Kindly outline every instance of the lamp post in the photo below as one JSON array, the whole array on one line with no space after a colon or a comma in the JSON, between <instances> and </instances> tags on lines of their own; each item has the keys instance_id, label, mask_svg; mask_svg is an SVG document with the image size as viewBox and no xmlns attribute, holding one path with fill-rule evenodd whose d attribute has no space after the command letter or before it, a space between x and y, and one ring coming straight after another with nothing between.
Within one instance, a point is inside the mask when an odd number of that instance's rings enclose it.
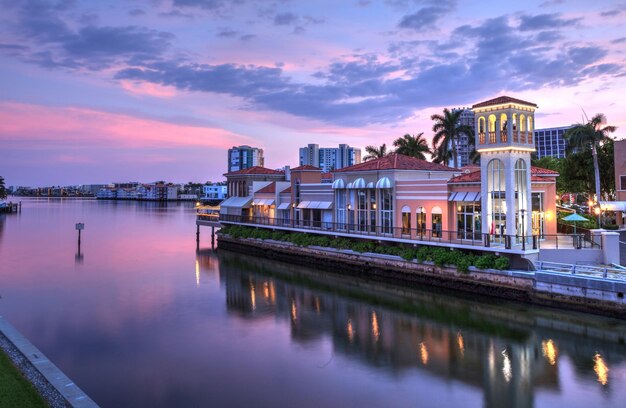
<instances>
[{"instance_id":1,"label":"lamp post","mask_svg":"<svg viewBox=\"0 0 626 408\"><path fill-rule=\"evenodd\" d=\"M594 212L597 217L598 228L601 228L601 222L600 218L602 210L601 212L601 208L599 202L595 208L594 207Z\"/></svg>"},{"instance_id":2,"label":"lamp post","mask_svg":"<svg viewBox=\"0 0 626 408\"><path fill-rule=\"evenodd\" d=\"M526 209L521 209L520 211L521 215L521 219L522 245L522 250L525 250L526 243L525 238L525 215Z\"/></svg>"}]
</instances>

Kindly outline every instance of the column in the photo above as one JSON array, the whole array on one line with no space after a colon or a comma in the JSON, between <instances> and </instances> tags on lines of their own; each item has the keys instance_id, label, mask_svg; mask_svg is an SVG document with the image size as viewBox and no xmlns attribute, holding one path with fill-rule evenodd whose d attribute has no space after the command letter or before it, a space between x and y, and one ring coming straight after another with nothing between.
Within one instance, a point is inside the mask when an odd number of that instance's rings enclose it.
<instances>
[{"instance_id":1,"label":"column","mask_svg":"<svg viewBox=\"0 0 626 408\"><path fill-rule=\"evenodd\" d=\"M515 194L514 157L511 155L507 155L501 158L504 164L505 168L506 192L506 198L505 198L507 210L506 215L506 235L515 235L516 233L515 219L516 213L515 198Z\"/></svg>"}]
</instances>

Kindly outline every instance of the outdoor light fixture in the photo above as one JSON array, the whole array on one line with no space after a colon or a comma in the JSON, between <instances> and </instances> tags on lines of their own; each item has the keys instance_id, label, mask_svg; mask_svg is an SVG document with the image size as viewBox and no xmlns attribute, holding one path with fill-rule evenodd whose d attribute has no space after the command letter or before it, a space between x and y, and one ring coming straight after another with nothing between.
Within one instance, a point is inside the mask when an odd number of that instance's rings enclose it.
<instances>
[{"instance_id":1,"label":"outdoor light fixture","mask_svg":"<svg viewBox=\"0 0 626 408\"><path fill-rule=\"evenodd\" d=\"M597 206L594 210L595 215L600 215L601 211L602 210L598 207Z\"/></svg>"},{"instance_id":2,"label":"outdoor light fixture","mask_svg":"<svg viewBox=\"0 0 626 408\"><path fill-rule=\"evenodd\" d=\"M373 203L372 205L372 209L374 209L374 211L377 207L376 203Z\"/></svg>"},{"instance_id":3,"label":"outdoor light fixture","mask_svg":"<svg viewBox=\"0 0 626 408\"><path fill-rule=\"evenodd\" d=\"M350 210L351 210L351 204L348 204L347 209Z\"/></svg>"},{"instance_id":4,"label":"outdoor light fixture","mask_svg":"<svg viewBox=\"0 0 626 408\"><path fill-rule=\"evenodd\" d=\"M551 211L547 211L546 214L546 218L549 222L552 218L552 213Z\"/></svg>"}]
</instances>

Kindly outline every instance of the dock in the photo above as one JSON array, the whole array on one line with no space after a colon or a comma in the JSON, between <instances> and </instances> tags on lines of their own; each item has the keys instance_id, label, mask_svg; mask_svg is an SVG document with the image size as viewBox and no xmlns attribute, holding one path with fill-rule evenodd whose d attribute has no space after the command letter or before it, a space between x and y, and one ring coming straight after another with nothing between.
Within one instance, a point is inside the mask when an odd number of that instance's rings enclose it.
<instances>
[{"instance_id":1,"label":"dock","mask_svg":"<svg viewBox=\"0 0 626 408\"><path fill-rule=\"evenodd\" d=\"M200 227L203 226L211 227L211 238L212 246L214 246L215 238L215 228L222 228L222 225L220 221L220 206L199 206L195 208L197 212L196 217L196 241L197 247L199 247L200 237Z\"/></svg>"},{"instance_id":2,"label":"dock","mask_svg":"<svg viewBox=\"0 0 626 408\"><path fill-rule=\"evenodd\" d=\"M4 202L0 202L0 213L17 213L21 212L21 206L22 206L21 202L17 203L9 202L8 203Z\"/></svg>"}]
</instances>

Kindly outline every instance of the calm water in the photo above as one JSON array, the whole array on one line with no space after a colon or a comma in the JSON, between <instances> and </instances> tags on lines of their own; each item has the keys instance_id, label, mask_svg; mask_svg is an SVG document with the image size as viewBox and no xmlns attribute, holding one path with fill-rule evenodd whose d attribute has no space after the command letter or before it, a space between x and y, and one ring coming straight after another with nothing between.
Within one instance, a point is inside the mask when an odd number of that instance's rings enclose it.
<instances>
[{"instance_id":1,"label":"calm water","mask_svg":"<svg viewBox=\"0 0 626 408\"><path fill-rule=\"evenodd\" d=\"M353 407L375 406L464 407L626 406L626 324L603 318L507 303L454 297L427 289L410 291L346 279L324 272L212 249L206 229L198 252L195 247L194 210L189 206L121 202L24 200L23 213L0 218L0 314L4 315L102 407L220 406ZM85 222L80 257L76 247L75 222Z\"/></svg>"}]
</instances>

